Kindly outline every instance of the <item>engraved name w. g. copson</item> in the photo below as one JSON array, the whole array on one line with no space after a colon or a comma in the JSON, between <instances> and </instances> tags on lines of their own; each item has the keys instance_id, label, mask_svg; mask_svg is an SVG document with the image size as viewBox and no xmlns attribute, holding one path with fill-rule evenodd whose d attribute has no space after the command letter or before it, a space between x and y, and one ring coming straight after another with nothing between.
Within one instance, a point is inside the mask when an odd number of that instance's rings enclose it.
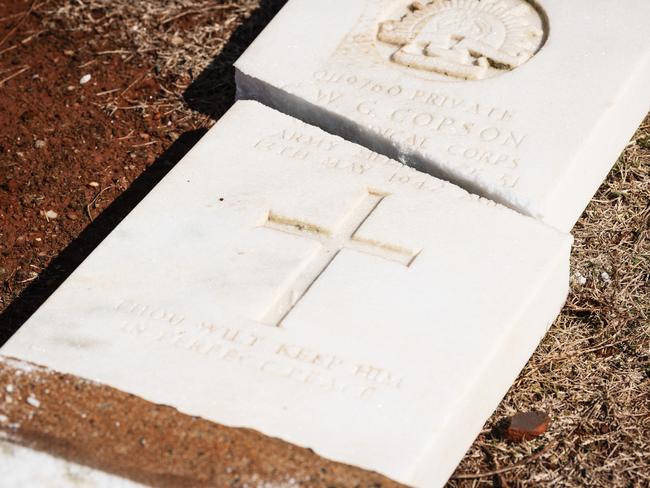
<instances>
[{"instance_id":1,"label":"engraved name w. g. copson","mask_svg":"<svg viewBox=\"0 0 650 488\"><path fill-rule=\"evenodd\" d=\"M382 42L397 46L390 58L392 62L417 70L439 75L443 78L473 80L479 80L492 77L520 66L533 57L543 44L545 35L544 22L538 10L525 0L435 0L413 2L398 20L388 20L380 23L377 38Z\"/></svg>"}]
</instances>

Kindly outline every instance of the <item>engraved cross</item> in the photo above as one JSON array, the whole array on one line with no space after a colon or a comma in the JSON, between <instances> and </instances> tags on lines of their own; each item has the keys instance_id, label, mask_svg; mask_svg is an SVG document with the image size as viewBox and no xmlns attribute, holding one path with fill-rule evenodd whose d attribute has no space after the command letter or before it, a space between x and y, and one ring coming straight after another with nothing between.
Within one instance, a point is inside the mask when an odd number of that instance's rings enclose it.
<instances>
[{"instance_id":1,"label":"engraved cross","mask_svg":"<svg viewBox=\"0 0 650 488\"><path fill-rule=\"evenodd\" d=\"M320 245L314 254L288 279L275 302L261 321L280 327L283 321L343 249L349 249L400 263L409 268L421 251L413 251L396 245L374 240L364 239L358 236L358 231L387 195L376 191L368 191L358 203L350 210L336 230L332 231L312 223L285 216L269 211L264 226L268 228L317 241Z\"/></svg>"}]
</instances>

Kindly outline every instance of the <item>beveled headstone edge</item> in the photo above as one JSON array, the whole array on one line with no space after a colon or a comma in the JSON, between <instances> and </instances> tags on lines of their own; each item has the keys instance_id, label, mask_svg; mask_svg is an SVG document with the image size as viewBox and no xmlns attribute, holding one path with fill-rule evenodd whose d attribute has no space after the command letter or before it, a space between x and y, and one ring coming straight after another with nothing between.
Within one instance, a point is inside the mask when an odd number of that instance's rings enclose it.
<instances>
[{"instance_id":1,"label":"beveled headstone edge","mask_svg":"<svg viewBox=\"0 0 650 488\"><path fill-rule=\"evenodd\" d=\"M379 474L322 458L310 449L297 446L250 429L224 426L196 417L184 414L171 407L152 403L106 385L72 375L60 373L39 365L0 355L0 438L71 461L152 486L178 487L185 486L315 486L350 486L391 488L404 486Z\"/></svg>"}]
</instances>

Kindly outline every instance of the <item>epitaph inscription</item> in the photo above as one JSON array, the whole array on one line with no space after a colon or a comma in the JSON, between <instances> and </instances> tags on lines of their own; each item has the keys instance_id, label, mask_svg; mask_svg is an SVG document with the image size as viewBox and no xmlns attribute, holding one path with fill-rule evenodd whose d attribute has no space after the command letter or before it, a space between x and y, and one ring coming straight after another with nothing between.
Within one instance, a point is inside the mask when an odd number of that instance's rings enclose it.
<instances>
[{"instance_id":1,"label":"epitaph inscription","mask_svg":"<svg viewBox=\"0 0 650 488\"><path fill-rule=\"evenodd\" d=\"M403 375L376 364L297 343L286 336L286 329L264 327L260 330L253 323L223 324L207 319L202 319L125 298L112 307L120 322L120 331L143 345L153 344L183 352L197 359L213 360L280 378L312 388L365 400L372 400L378 395L391 392L399 393L406 379Z\"/></svg>"},{"instance_id":2,"label":"epitaph inscription","mask_svg":"<svg viewBox=\"0 0 650 488\"><path fill-rule=\"evenodd\" d=\"M398 47L389 58L393 62L417 70L434 73L450 79L478 80L485 79L516 68L528 61L542 45L544 38L543 21L536 9L524 0L435 0L412 2L399 20L388 20L380 23L377 37L379 41Z\"/></svg>"}]
</instances>

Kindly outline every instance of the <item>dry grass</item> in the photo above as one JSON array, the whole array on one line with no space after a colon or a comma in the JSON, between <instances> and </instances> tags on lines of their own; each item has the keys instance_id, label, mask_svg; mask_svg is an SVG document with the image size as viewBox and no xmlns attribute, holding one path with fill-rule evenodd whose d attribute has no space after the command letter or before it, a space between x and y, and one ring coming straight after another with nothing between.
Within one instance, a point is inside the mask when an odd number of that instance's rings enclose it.
<instances>
[{"instance_id":1,"label":"dry grass","mask_svg":"<svg viewBox=\"0 0 650 488\"><path fill-rule=\"evenodd\" d=\"M646 486L650 484L650 239L650 122L646 120L574 230L576 241L572 259L573 284L566 308L463 461L456 474L480 473L478 477L452 480L450 486L595 486L599 487ZM230 65L283 1L246 0L217 2L206 0L157 0L134 2L127 0L62 0L45 6L53 20L64 23L68 28L86 30L90 36L119 32L125 51L116 54L124 57L139 56L150 61L166 94L154 100L133 100L144 113L153 107L174 114L174 119L195 127L208 125L231 104L234 91ZM495 432L499 420L517 411L542 408L554 418L549 434L537 440L519 445L508 444ZM117 98L108 97L104 107L109 111L119 110ZM492 476L488 472L506 468L505 472Z\"/></svg>"},{"instance_id":2,"label":"dry grass","mask_svg":"<svg viewBox=\"0 0 650 488\"><path fill-rule=\"evenodd\" d=\"M458 486L584 486L615 487L648 486L650 481L650 129L650 117L640 128L573 231L576 240L572 255L572 286L568 302L560 316L479 437L466 456L457 473L484 472L513 465L524 460L522 466L501 475L451 482ZM517 411L539 408L550 413L554 422L548 434L541 439L518 446L504 441L492 431L500 419ZM544 446L550 446L540 457L525 462L528 457Z\"/></svg>"}]
</instances>

